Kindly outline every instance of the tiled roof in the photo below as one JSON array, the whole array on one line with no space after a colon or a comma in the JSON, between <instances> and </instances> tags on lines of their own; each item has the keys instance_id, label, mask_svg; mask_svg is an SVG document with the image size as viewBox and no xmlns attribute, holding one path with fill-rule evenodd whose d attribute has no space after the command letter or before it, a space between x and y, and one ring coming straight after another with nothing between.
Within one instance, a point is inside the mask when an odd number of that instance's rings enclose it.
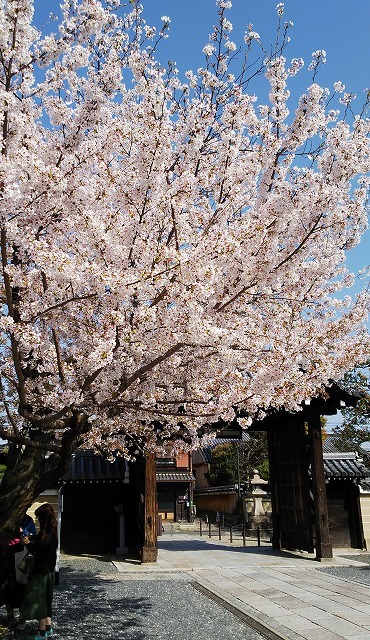
<instances>
[{"instance_id":1,"label":"tiled roof","mask_svg":"<svg viewBox=\"0 0 370 640\"><path fill-rule=\"evenodd\" d=\"M228 494L232 494L234 495L238 493L238 488L236 484L232 485L213 487L205 487L197 489L196 487L194 490L194 495L204 495L221 494L225 495Z\"/></svg>"},{"instance_id":2,"label":"tiled roof","mask_svg":"<svg viewBox=\"0 0 370 640\"><path fill-rule=\"evenodd\" d=\"M350 445L344 446L346 445L338 446L340 442L337 437L333 434L328 434L326 438L324 439L323 444L323 452L326 453L349 453L349 452L353 453L353 450Z\"/></svg>"},{"instance_id":3,"label":"tiled roof","mask_svg":"<svg viewBox=\"0 0 370 640\"><path fill-rule=\"evenodd\" d=\"M250 439L250 435L246 431L242 431L242 436L241 440L239 439L219 438L215 438L210 441L208 446L198 449L198 453L199 453L204 462L209 463L211 462L212 450L217 446L224 444L228 444L236 442L248 442Z\"/></svg>"},{"instance_id":4,"label":"tiled roof","mask_svg":"<svg viewBox=\"0 0 370 640\"><path fill-rule=\"evenodd\" d=\"M323 452L326 453L338 453L338 448L336 444L336 439L334 438L336 437L331 434L330 434L324 439L323 444Z\"/></svg>"},{"instance_id":5,"label":"tiled roof","mask_svg":"<svg viewBox=\"0 0 370 640\"><path fill-rule=\"evenodd\" d=\"M171 473L160 472L156 473L156 482L195 482L195 478L193 474L189 472L177 472Z\"/></svg>"},{"instance_id":6,"label":"tiled roof","mask_svg":"<svg viewBox=\"0 0 370 640\"><path fill-rule=\"evenodd\" d=\"M73 453L68 471L62 480L65 482L88 482L97 481L116 482L120 481L124 482L128 482L128 464L124 458L116 458L114 462L110 462L90 450L83 450Z\"/></svg>"},{"instance_id":7,"label":"tiled roof","mask_svg":"<svg viewBox=\"0 0 370 640\"><path fill-rule=\"evenodd\" d=\"M362 479L369 476L369 469L367 469L360 458L354 453L326 453L324 456L324 470L326 478L355 478Z\"/></svg>"},{"instance_id":8,"label":"tiled roof","mask_svg":"<svg viewBox=\"0 0 370 640\"><path fill-rule=\"evenodd\" d=\"M362 479L360 485L360 492L370 493L370 477L366 477L368 478Z\"/></svg>"},{"instance_id":9,"label":"tiled roof","mask_svg":"<svg viewBox=\"0 0 370 640\"><path fill-rule=\"evenodd\" d=\"M325 476L328 478L357 478L362 479L369 477L370 473L369 469L363 464L362 458L359 457L357 453L348 451L340 451L337 446L336 439L333 434L329 434L323 444L323 455Z\"/></svg>"}]
</instances>

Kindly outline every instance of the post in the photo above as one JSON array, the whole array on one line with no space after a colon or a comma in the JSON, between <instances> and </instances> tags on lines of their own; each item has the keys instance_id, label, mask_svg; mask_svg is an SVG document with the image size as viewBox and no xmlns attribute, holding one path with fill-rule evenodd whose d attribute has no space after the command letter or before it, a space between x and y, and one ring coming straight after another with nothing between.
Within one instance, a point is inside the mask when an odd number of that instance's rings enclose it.
<instances>
[{"instance_id":1,"label":"post","mask_svg":"<svg viewBox=\"0 0 370 640\"><path fill-rule=\"evenodd\" d=\"M237 441L236 445L237 461L237 476L238 488L238 492L239 510L240 508L241 490L240 465L240 457L239 444Z\"/></svg>"},{"instance_id":2,"label":"post","mask_svg":"<svg viewBox=\"0 0 370 640\"><path fill-rule=\"evenodd\" d=\"M222 538L221 533L221 524L220 522L218 526L219 528L219 540L221 540L221 536Z\"/></svg>"},{"instance_id":3,"label":"post","mask_svg":"<svg viewBox=\"0 0 370 640\"><path fill-rule=\"evenodd\" d=\"M246 538L245 529L245 525L243 522L242 531L243 541L243 545L245 548L246 544Z\"/></svg>"},{"instance_id":4,"label":"post","mask_svg":"<svg viewBox=\"0 0 370 640\"><path fill-rule=\"evenodd\" d=\"M234 542L233 541L232 526L230 523L230 543Z\"/></svg>"},{"instance_id":5,"label":"post","mask_svg":"<svg viewBox=\"0 0 370 640\"><path fill-rule=\"evenodd\" d=\"M210 521L208 525L209 531L209 538L211 538L211 523Z\"/></svg>"},{"instance_id":6,"label":"post","mask_svg":"<svg viewBox=\"0 0 370 640\"><path fill-rule=\"evenodd\" d=\"M257 528L257 543L259 548L261 545L260 531L260 527L258 525Z\"/></svg>"},{"instance_id":7,"label":"post","mask_svg":"<svg viewBox=\"0 0 370 640\"><path fill-rule=\"evenodd\" d=\"M128 550L125 540L126 540L125 533L125 518L124 514L123 505L116 506L116 510L119 516L119 545L116 549L116 555L123 555L127 554Z\"/></svg>"},{"instance_id":8,"label":"post","mask_svg":"<svg viewBox=\"0 0 370 640\"><path fill-rule=\"evenodd\" d=\"M193 498L194 500L193 491L193 484L189 484L189 514L188 519L189 517L189 522L193 523L195 519L194 516L194 507ZM190 466L191 468L191 456L189 453Z\"/></svg>"},{"instance_id":9,"label":"post","mask_svg":"<svg viewBox=\"0 0 370 640\"><path fill-rule=\"evenodd\" d=\"M202 538L202 521L201 517L199 521L200 523L200 535Z\"/></svg>"},{"instance_id":10,"label":"post","mask_svg":"<svg viewBox=\"0 0 370 640\"><path fill-rule=\"evenodd\" d=\"M156 461L155 454L151 453L146 456L144 467L145 478L144 487L145 491L144 500L144 506L143 545L141 555L141 563L157 562L157 514L156 491Z\"/></svg>"},{"instance_id":11,"label":"post","mask_svg":"<svg viewBox=\"0 0 370 640\"><path fill-rule=\"evenodd\" d=\"M332 546L329 531L329 525L326 488L323 460L321 424L319 412L313 409L308 420L308 427L310 446L312 485L316 531L316 559L320 561L322 558L333 558Z\"/></svg>"}]
</instances>

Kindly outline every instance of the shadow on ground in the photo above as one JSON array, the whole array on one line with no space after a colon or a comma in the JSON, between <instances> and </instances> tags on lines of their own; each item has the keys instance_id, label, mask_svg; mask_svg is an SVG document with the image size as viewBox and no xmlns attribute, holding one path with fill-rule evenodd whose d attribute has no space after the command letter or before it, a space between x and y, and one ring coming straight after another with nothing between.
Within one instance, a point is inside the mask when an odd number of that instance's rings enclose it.
<instances>
[{"instance_id":1,"label":"shadow on ground","mask_svg":"<svg viewBox=\"0 0 370 640\"><path fill-rule=\"evenodd\" d=\"M197 551L202 552L209 550L215 551L216 550L246 554L258 554L266 557L289 558L309 560L316 562L315 556L302 550L284 550L280 551L273 549L270 545L258 547L258 545L238 546L219 544L211 539L208 541L190 539L188 540L184 537L184 539L158 540L158 548L176 553L180 551L189 552Z\"/></svg>"},{"instance_id":2,"label":"shadow on ground","mask_svg":"<svg viewBox=\"0 0 370 640\"><path fill-rule=\"evenodd\" d=\"M91 638L102 640L108 637L113 637L118 640L128 637L133 640L143 640L147 637L144 628L144 622L150 612L151 606L150 600L145 597L127 597L123 600L119 593L120 581L112 575L106 575L103 579L102 572L105 565L111 567L110 559L101 559L102 565L95 572L83 569L80 565L75 568L68 566L62 567L59 584L55 586L53 608L55 615L53 620L56 639L71 640L87 640ZM6 630L5 615L3 622L4 631L1 639L8 640L13 637L17 640L30 640L35 637L38 625L36 621L28 621L25 630L21 632ZM84 562L89 562L90 558L75 559L77 566ZM62 633L58 634L62 625Z\"/></svg>"},{"instance_id":3,"label":"shadow on ground","mask_svg":"<svg viewBox=\"0 0 370 640\"><path fill-rule=\"evenodd\" d=\"M258 632L236 616L194 588L188 580L178 579L174 576L169 579L157 579L150 581L139 579L123 579L121 575L99 572L100 563L96 568L94 575L89 571L84 570L79 559L73 558L62 570L59 585L55 588L54 601L56 640L102 640L109 637L119 640L199 640L205 638L215 640L234 640L239 637L248 640L263 640ZM16 635L16 639L23 640L34 639L37 623L28 622L26 630ZM78 566L70 566L73 560ZM10 640L11 634L5 640Z\"/></svg>"}]
</instances>

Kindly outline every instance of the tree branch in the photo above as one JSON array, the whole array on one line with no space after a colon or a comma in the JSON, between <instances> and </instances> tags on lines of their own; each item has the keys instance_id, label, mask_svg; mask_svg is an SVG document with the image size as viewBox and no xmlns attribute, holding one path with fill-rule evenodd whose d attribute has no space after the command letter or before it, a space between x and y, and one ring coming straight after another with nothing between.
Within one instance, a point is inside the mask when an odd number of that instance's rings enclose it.
<instances>
[{"instance_id":1,"label":"tree branch","mask_svg":"<svg viewBox=\"0 0 370 640\"><path fill-rule=\"evenodd\" d=\"M78 302L82 300L95 298L99 295L97 293L88 294L79 296L74 296L67 300L55 304L41 312L30 318L30 321L33 322L44 315L45 315L58 308L61 308L73 302Z\"/></svg>"},{"instance_id":2,"label":"tree branch","mask_svg":"<svg viewBox=\"0 0 370 640\"><path fill-rule=\"evenodd\" d=\"M120 392L123 392L137 380L160 364L167 359L180 350L185 346L187 346L186 343L179 343L168 349L163 355L159 356L147 364L141 367L132 375L125 381L125 384L120 387Z\"/></svg>"},{"instance_id":3,"label":"tree branch","mask_svg":"<svg viewBox=\"0 0 370 640\"><path fill-rule=\"evenodd\" d=\"M19 407L19 414L27 420L32 424L38 428L45 429L51 426L51 430L55 430L55 424L58 420L62 420L66 418L71 411L70 407L65 407L59 411L51 413L43 417L38 417L36 414L27 412L23 407Z\"/></svg>"},{"instance_id":4,"label":"tree branch","mask_svg":"<svg viewBox=\"0 0 370 640\"><path fill-rule=\"evenodd\" d=\"M62 451L62 446L54 445L50 443L43 443L35 441L20 435L15 436L9 435L8 430L0 426L0 436L4 439L12 443L26 446L31 447L35 449L53 452L60 455Z\"/></svg>"},{"instance_id":5,"label":"tree branch","mask_svg":"<svg viewBox=\"0 0 370 640\"><path fill-rule=\"evenodd\" d=\"M19 437L19 433L17 425L10 411L10 409L8 403L5 399L4 387L3 386L2 378L0 376L0 388L2 396L2 401L9 421L14 431L15 436Z\"/></svg>"}]
</instances>

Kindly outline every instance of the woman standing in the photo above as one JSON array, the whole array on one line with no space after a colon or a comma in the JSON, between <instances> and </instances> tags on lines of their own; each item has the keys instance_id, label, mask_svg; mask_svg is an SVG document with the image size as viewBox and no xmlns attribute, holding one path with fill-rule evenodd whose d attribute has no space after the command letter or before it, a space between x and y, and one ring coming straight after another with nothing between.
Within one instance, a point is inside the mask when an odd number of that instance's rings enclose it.
<instances>
[{"instance_id":1,"label":"woman standing","mask_svg":"<svg viewBox=\"0 0 370 640\"><path fill-rule=\"evenodd\" d=\"M55 576L54 572L56 563L58 541L57 534L57 523L53 507L46 502L36 509L35 514L39 522L40 528L33 544L33 553L35 561L33 573L30 577L20 609L20 622L15 629L23 630L26 620L39 619L39 629L35 639L36 640L53 636L52 621L52 602Z\"/></svg>"}]
</instances>

